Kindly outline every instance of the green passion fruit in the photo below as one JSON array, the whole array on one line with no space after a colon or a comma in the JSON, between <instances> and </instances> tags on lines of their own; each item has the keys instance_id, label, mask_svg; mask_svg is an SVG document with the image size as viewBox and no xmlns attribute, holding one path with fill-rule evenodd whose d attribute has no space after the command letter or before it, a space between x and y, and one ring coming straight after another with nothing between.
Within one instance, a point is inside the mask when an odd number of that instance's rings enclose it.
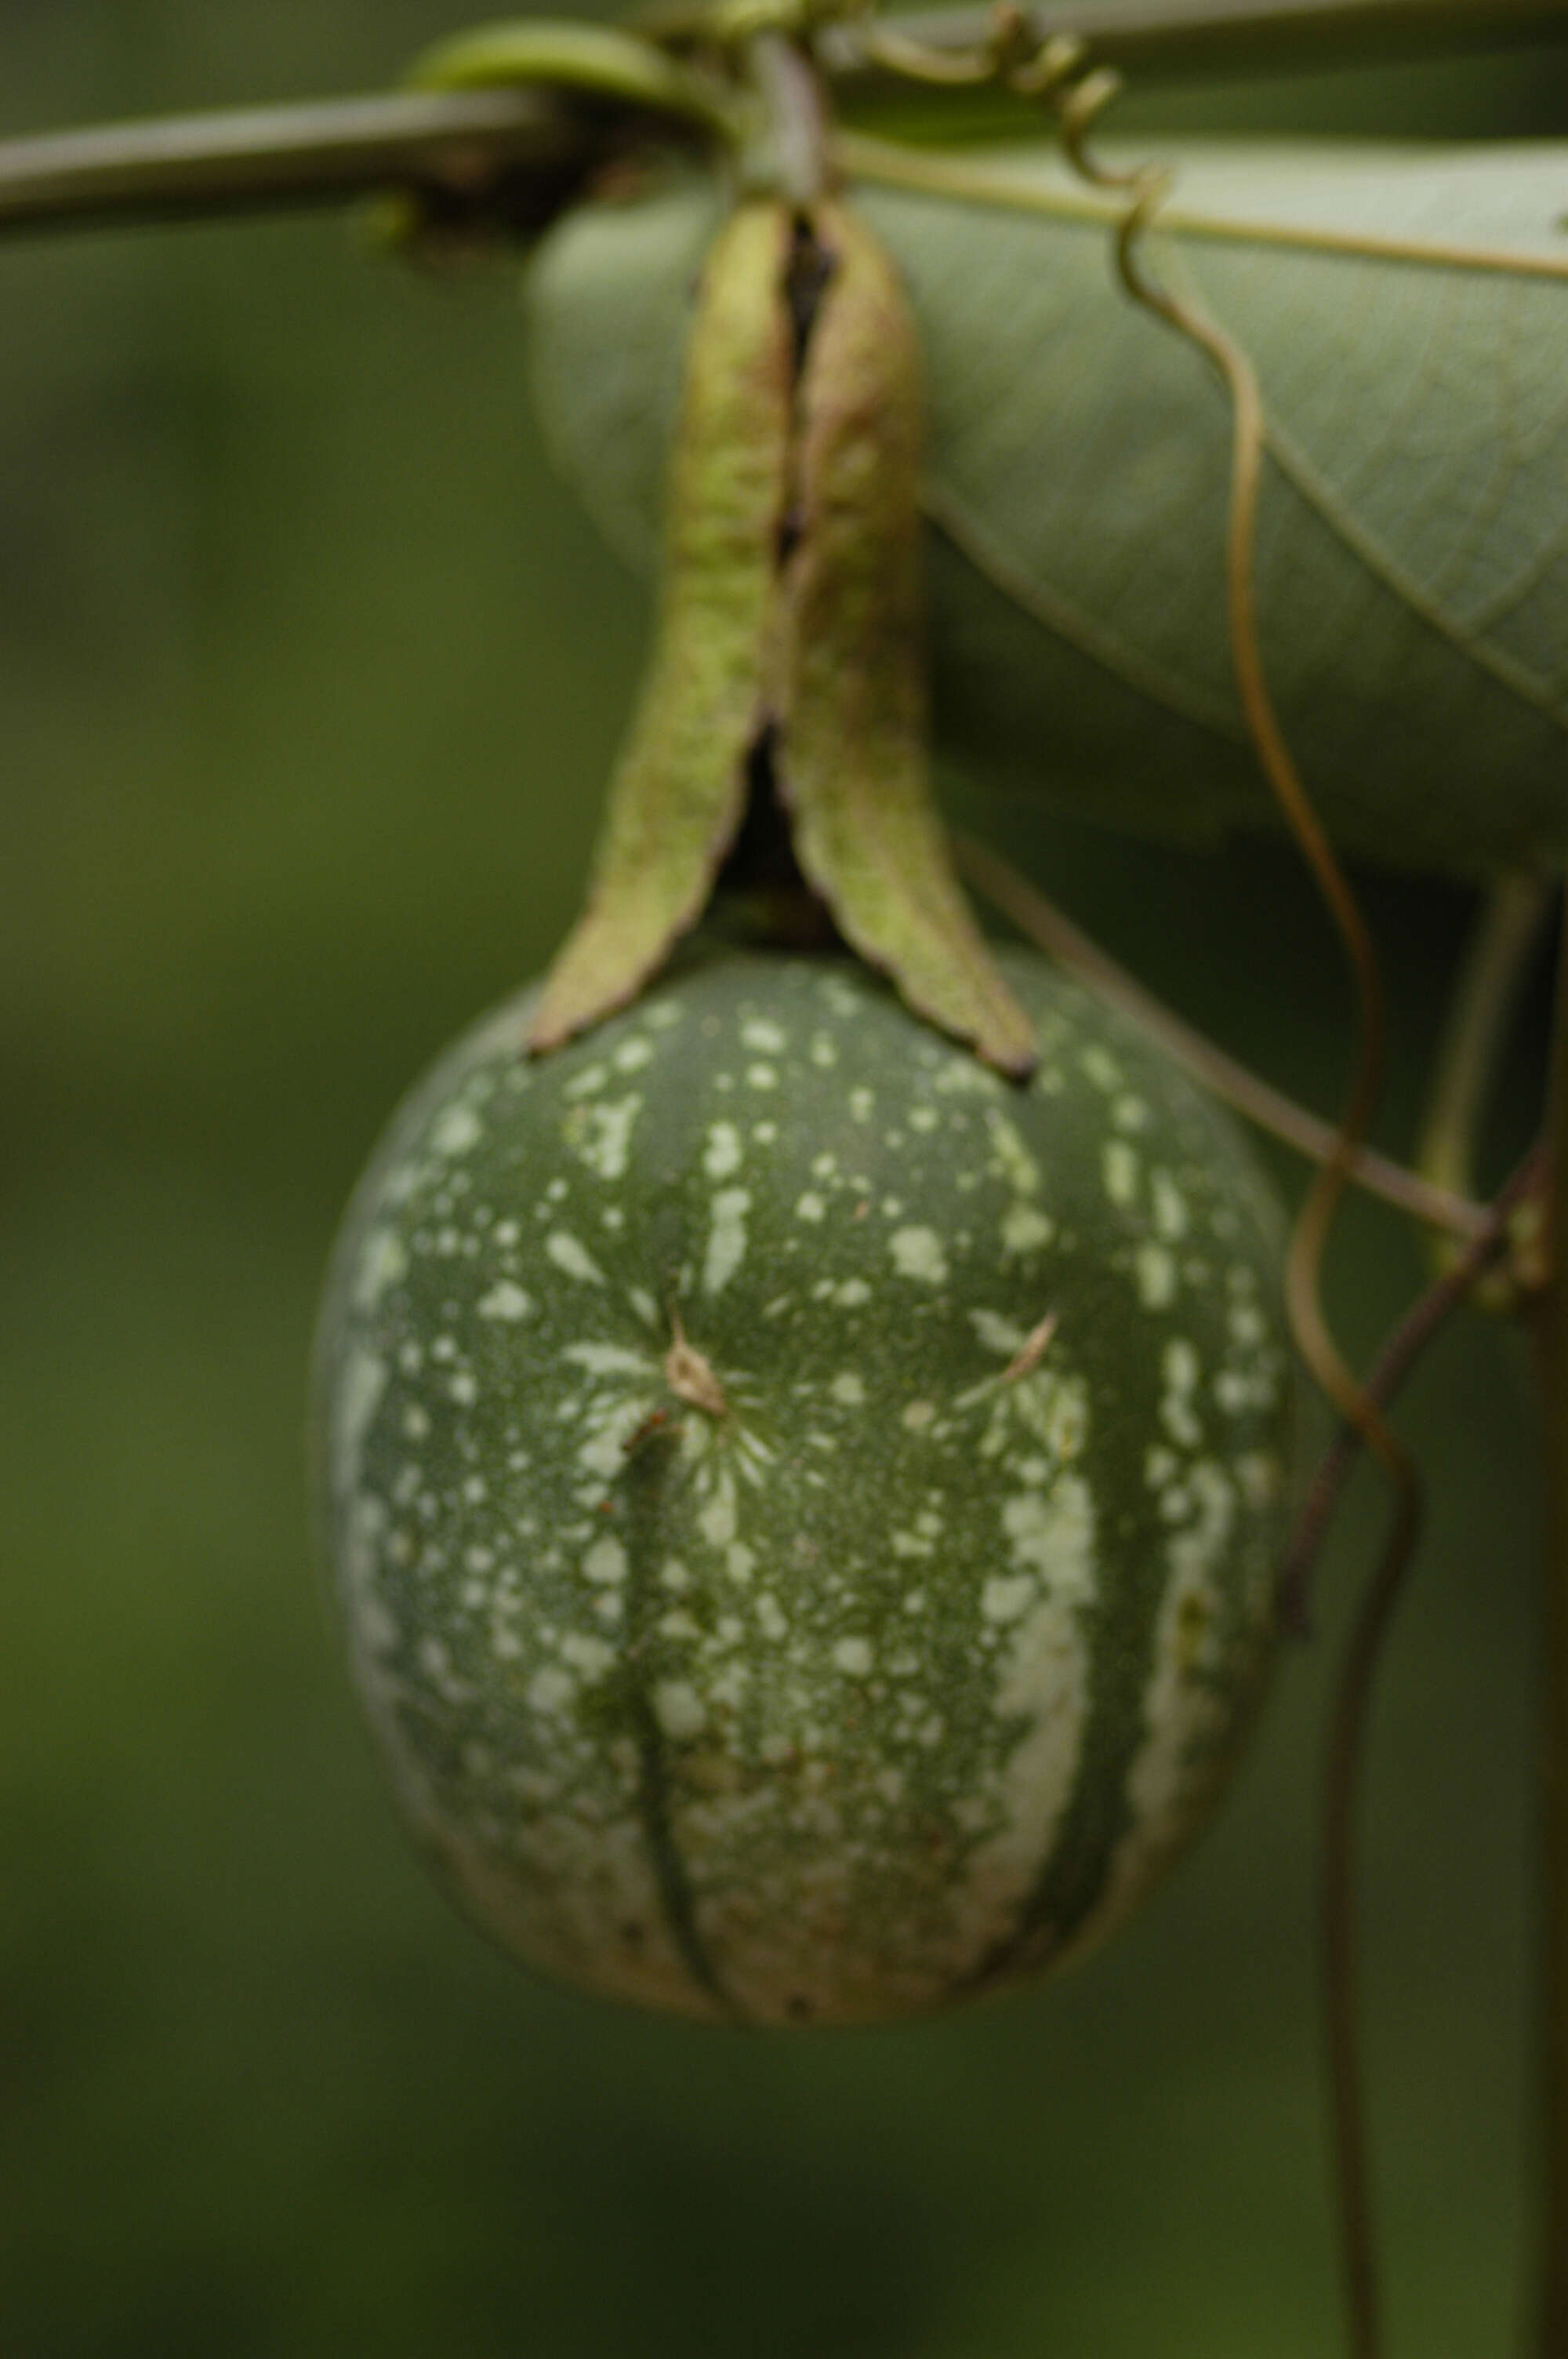
<instances>
[{"instance_id":1,"label":"green passion fruit","mask_svg":"<svg viewBox=\"0 0 1568 2359\"><path fill-rule=\"evenodd\" d=\"M1001 959L1037 1029L1039 1068L1026 1087L1008 1083L907 1014L874 975L846 959L728 951L689 956L635 1005L544 1061L523 1053L532 994L503 1006L449 1052L400 1112L349 1211L319 1343L326 1475L338 1587L356 1678L415 1837L458 1902L520 1960L595 1991L703 2018L843 2024L905 2017L1016 1981L1083 1948L1136 1902L1204 1817L1249 1721L1270 1656L1293 1385L1276 1295L1281 1224L1244 1140L1141 1035L1027 955Z\"/></svg>"}]
</instances>

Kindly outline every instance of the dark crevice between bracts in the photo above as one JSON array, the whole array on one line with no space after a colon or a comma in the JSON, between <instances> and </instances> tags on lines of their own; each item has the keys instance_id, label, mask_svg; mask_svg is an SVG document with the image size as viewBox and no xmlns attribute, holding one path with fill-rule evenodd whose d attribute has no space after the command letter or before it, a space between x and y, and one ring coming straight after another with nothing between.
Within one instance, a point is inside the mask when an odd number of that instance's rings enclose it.
<instances>
[{"instance_id":1,"label":"dark crevice between bracts","mask_svg":"<svg viewBox=\"0 0 1568 2359\"><path fill-rule=\"evenodd\" d=\"M778 790L775 754L778 725L769 719L754 740L747 755L745 803L741 826L718 875L710 919L722 932L760 946L802 951L844 949L843 940L825 902L807 883L796 859L789 821Z\"/></svg>"},{"instance_id":2,"label":"dark crevice between bracts","mask_svg":"<svg viewBox=\"0 0 1568 2359\"><path fill-rule=\"evenodd\" d=\"M806 879L795 854L792 829L779 788L779 757L783 735L781 718L765 714L746 755L746 792L741 821L714 882L719 927L755 943L795 950L844 948L843 940L825 902ZM776 571L784 576L803 544L808 521L796 459L800 434L799 393L813 334L838 262L808 211L794 213L782 290L792 331L792 392L794 402L788 474L774 541Z\"/></svg>"},{"instance_id":3,"label":"dark crevice between bracts","mask_svg":"<svg viewBox=\"0 0 1568 2359\"><path fill-rule=\"evenodd\" d=\"M783 292L793 332L793 383L796 402L793 442L799 444L798 397L813 333L820 315L823 299L838 266L832 249L823 242L808 212L797 212L793 218L790 251L786 259ZM777 553L779 571L784 572L805 534L805 505L796 482L792 480L778 530Z\"/></svg>"}]
</instances>

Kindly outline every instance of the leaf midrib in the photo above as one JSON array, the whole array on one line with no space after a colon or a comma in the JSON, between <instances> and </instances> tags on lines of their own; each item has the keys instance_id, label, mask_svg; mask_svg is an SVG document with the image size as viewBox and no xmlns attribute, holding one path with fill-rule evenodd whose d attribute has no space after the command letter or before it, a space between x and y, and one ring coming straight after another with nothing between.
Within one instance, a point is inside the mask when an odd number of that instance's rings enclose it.
<instances>
[{"instance_id":1,"label":"leaf midrib","mask_svg":"<svg viewBox=\"0 0 1568 2359\"><path fill-rule=\"evenodd\" d=\"M1348 258L1397 261L1411 266L1568 281L1568 237L1562 256L1502 247L1344 231L1229 215L1173 201L1160 210L1157 227L1162 234L1283 248ZM867 135L840 133L836 144L839 160L849 178L1002 210L1040 214L1068 226L1106 228L1124 218L1126 203L1093 191L1047 187L985 163L910 149ZM1540 143L1542 156L1563 156L1562 143Z\"/></svg>"}]
</instances>

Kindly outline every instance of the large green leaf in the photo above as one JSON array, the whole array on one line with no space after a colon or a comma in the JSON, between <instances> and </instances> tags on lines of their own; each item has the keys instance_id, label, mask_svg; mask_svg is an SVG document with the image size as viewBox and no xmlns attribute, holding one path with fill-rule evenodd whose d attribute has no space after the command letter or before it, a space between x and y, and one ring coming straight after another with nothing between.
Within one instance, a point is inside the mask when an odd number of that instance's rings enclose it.
<instances>
[{"instance_id":1,"label":"large green leaf","mask_svg":"<svg viewBox=\"0 0 1568 2359\"><path fill-rule=\"evenodd\" d=\"M1260 529L1259 591L1266 660L1282 717L1325 818L1344 845L1390 862L1469 870L1560 860L1568 834L1568 145L1437 152L1342 147L1189 149L1151 257L1167 282L1221 321L1255 357L1268 406L1270 452ZM1112 271L1105 206L1052 158L919 155L849 141L856 197L903 266L925 339L931 429L927 495L935 686L940 745L957 765L1137 828L1190 834L1271 817L1232 693L1221 579L1229 429L1226 395L1197 352L1127 299ZM530 277L536 389L556 454L618 547L643 564L656 549L660 474L696 266L716 214L712 192L691 185L572 216L545 244Z\"/></svg>"}]
</instances>

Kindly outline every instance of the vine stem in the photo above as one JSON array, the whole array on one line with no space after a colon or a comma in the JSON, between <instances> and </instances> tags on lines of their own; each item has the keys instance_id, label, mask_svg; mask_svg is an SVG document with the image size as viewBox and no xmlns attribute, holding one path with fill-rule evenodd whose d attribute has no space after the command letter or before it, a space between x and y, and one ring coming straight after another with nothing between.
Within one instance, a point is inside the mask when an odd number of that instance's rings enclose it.
<instances>
[{"instance_id":1,"label":"vine stem","mask_svg":"<svg viewBox=\"0 0 1568 2359\"><path fill-rule=\"evenodd\" d=\"M1563 0L1098 0L1088 8L1052 0L1020 11L1027 37L1036 49L1063 34L1083 37L1096 62L1142 77L1307 70L1400 56L1409 59L1479 47L1498 48L1568 38ZM924 12L907 20L909 32L929 49L963 52L983 48L991 26L990 9L957 8ZM853 20L826 28L817 43L835 73L874 72L875 63L860 49ZM675 6L652 11L647 21L663 27L694 13L676 0ZM898 27L903 20L892 16L880 21Z\"/></svg>"},{"instance_id":2,"label":"vine stem","mask_svg":"<svg viewBox=\"0 0 1568 2359\"><path fill-rule=\"evenodd\" d=\"M248 214L338 203L391 189L433 190L474 200L503 179L512 195L508 225L536 227L563 199L563 187L607 158L604 129L551 101L520 71L509 88L414 91L138 122L0 141L0 233L112 222ZM1096 0L1091 25L1094 59L1151 79L1249 70L1312 71L1357 56L1425 57L1568 39L1565 0ZM823 27L815 41L819 60L849 103L902 85L870 56L852 22ZM937 51L983 49L994 27L989 10L962 9L878 17L879 28ZM653 5L635 22L650 42L677 49L710 41L713 17L701 5ZM1038 45L1078 26L1070 8L1054 4L1021 12ZM643 125L668 135L684 111L650 82ZM698 103L686 127L700 129Z\"/></svg>"},{"instance_id":3,"label":"vine stem","mask_svg":"<svg viewBox=\"0 0 1568 2359\"><path fill-rule=\"evenodd\" d=\"M1546 1281L1535 1298L1533 1325L1544 1495L1544 1582L1541 1827L1541 1851L1539 2130L1542 2161L1541 2272L1537 2349L1541 2359L1568 2359L1568 932L1566 927L1558 951L1557 1005L1548 1099L1549 1177L1546 1190Z\"/></svg>"},{"instance_id":4,"label":"vine stem","mask_svg":"<svg viewBox=\"0 0 1568 2359\"><path fill-rule=\"evenodd\" d=\"M416 61L410 86L384 95L111 125L0 143L0 231L97 220L175 218L348 201L368 190L411 190L473 210L488 201L504 226L520 234L542 227L593 172L630 147L675 138L729 145L737 129L722 92L650 42L608 26L522 20L447 40Z\"/></svg>"},{"instance_id":5,"label":"vine stem","mask_svg":"<svg viewBox=\"0 0 1568 2359\"><path fill-rule=\"evenodd\" d=\"M532 177L543 189L584 158L587 139L551 100L532 89L406 92L256 109L238 109L38 135L0 142L0 233L115 222L154 222L346 204L376 189L456 185L513 173Z\"/></svg>"},{"instance_id":6,"label":"vine stem","mask_svg":"<svg viewBox=\"0 0 1568 2359\"><path fill-rule=\"evenodd\" d=\"M1462 1246L1455 1245L1449 1265L1399 1323L1364 1382L1367 1394L1385 1410L1396 1398L1414 1365L1462 1302L1475 1295L1497 1261L1519 1255L1519 1216L1541 1196L1546 1160L1543 1145L1532 1149L1487 1211L1483 1226ZM1310 1582L1321 1545L1363 1440L1356 1427L1342 1421L1310 1484L1280 1578L1281 1615L1284 1625L1304 1637L1311 1633ZM1532 1238L1530 1266L1534 1283L1537 1245Z\"/></svg>"},{"instance_id":7,"label":"vine stem","mask_svg":"<svg viewBox=\"0 0 1568 2359\"><path fill-rule=\"evenodd\" d=\"M1476 1147L1497 1071L1553 896L1546 880L1526 873L1501 876L1486 893L1460 971L1444 1027L1416 1159L1416 1169L1437 1186L1463 1194L1473 1192Z\"/></svg>"}]
</instances>

